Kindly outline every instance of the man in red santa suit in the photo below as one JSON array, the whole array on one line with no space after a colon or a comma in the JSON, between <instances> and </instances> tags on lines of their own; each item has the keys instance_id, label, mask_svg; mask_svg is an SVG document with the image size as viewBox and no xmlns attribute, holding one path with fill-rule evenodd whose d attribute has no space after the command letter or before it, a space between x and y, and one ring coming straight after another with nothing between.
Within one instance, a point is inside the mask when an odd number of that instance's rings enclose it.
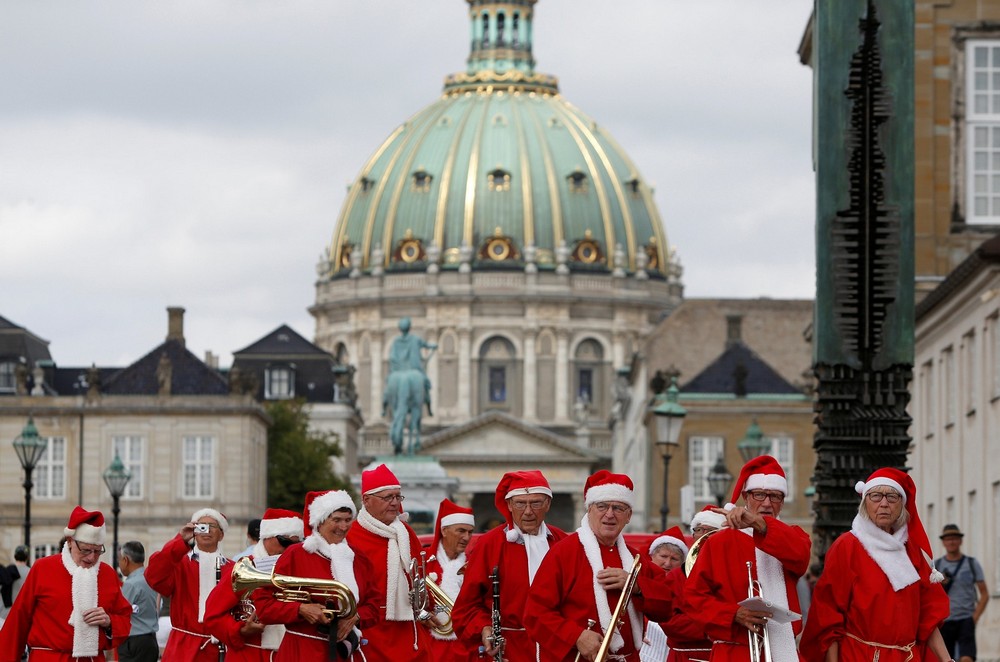
<instances>
[{"instance_id":1,"label":"man in red santa suit","mask_svg":"<svg viewBox=\"0 0 1000 662\"><path fill-rule=\"evenodd\" d=\"M122 594L116 573L109 565L100 562L106 536L103 513L86 511L78 505L72 513L63 534L68 537L61 552L38 560L28 574L0 632L0 662L19 662L26 645L30 647L30 659L34 662L104 661L103 650L116 649L128 638L131 627L131 605Z\"/></svg>"},{"instance_id":2,"label":"man in red santa suit","mask_svg":"<svg viewBox=\"0 0 1000 662\"><path fill-rule=\"evenodd\" d=\"M578 653L583 660L594 660L608 630L612 628L609 648L611 659L636 662L643 644L643 615L655 621L667 620L672 608L672 600L665 590L665 572L648 562L642 564L629 600L617 627L612 626L611 619L625 586L637 552L625 544L621 533L630 520L635 497L632 482L628 476L601 470L587 479L584 494L586 511L577 530L552 548L543 561L526 601L523 618L529 634L540 646L542 662L573 661Z\"/></svg>"},{"instance_id":3,"label":"man in red santa suit","mask_svg":"<svg viewBox=\"0 0 1000 662\"><path fill-rule=\"evenodd\" d=\"M242 614L246 620L236 620L233 612L243 596L234 593L232 573L237 564L233 563L224 566L220 581L210 594L206 604L204 621L208 631L226 646L226 662L260 662L271 661L280 644L284 633L284 625L263 625L255 614ZM292 511L279 509L267 509L260 521L260 536L251 554L245 558L258 570L270 573L279 557L287 546L300 541L303 537L303 522L300 514Z\"/></svg>"},{"instance_id":4,"label":"man in red santa suit","mask_svg":"<svg viewBox=\"0 0 1000 662\"><path fill-rule=\"evenodd\" d=\"M471 539L474 528L474 517L472 509L459 506L446 498L439 505L434 535L430 550L433 555L426 563L428 578L436 582L443 592L448 595L453 603L457 598L464 579L464 567L467 560L465 551ZM431 649L435 660L439 662L459 662L463 660L473 660L478 658L477 648L458 641L454 631L446 636L431 628ZM438 623L447 623L450 614L439 611L434 616Z\"/></svg>"},{"instance_id":5,"label":"man in red santa suit","mask_svg":"<svg viewBox=\"0 0 1000 662\"><path fill-rule=\"evenodd\" d=\"M150 557L145 574L149 586L162 596L170 598L170 617L172 629L162 658L163 662L219 662L220 642L212 636L204 622L205 608L209 595L221 576L223 565L230 562L218 548L230 524L223 514L213 508L203 508L193 513L191 520L182 527L177 535Z\"/></svg>"},{"instance_id":6,"label":"man in red santa suit","mask_svg":"<svg viewBox=\"0 0 1000 662\"><path fill-rule=\"evenodd\" d=\"M534 580L540 564L552 545L566 537L565 532L544 522L552 501L552 492L546 479L539 470L508 472L501 478L495 492L495 506L507 521L483 535L470 552L462 588L452 613L453 626L458 637L473 649L482 646L486 655L496 658L498 652L492 627L493 585L490 575L497 567L499 578L500 617L504 642L503 659L512 662L535 662L538 654L536 642L529 637L521 618L529 587Z\"/></svg>"},{"instance_id":7,"label":"man in red santa suit","mask_svg":"<svg viewBox=\"0 0 1000 662\"><path fill-rule=\"evenodd\" d=\"M769 619L774 612L749 609L738 604L749 597L750 576L759 583L763 599L769 603L796 612L800 611L795 582L808 569L811 542L808 535L799 527L786 524L778 519L788 488L784 472L775 458L765 455L751 460L744 465L735 485L731 503L717 511L726 515L726 527L702 542L698 559L684 585L684 595L689 615L704 626L705 632L713 642L711 658L712 662L749 660L750 632L756 633L760 642L767 627L772 657L777 662L798 661L795 638L801 629L801 620L783 624ZM742 495L744 506L733 505Z\"/></svg>"},{"instance_id":8,"label":"man in red santa suit","mask_svg":"<svg viewBox=\"0 0 1000 662\"><path fill-rule=\"evenodd\" d=\"M407 573L413 558L419 559L420 543L415 533L399 516L404 498L399 481L383 463L374 469L361 472L362 505L356 524L347 532L347 542L358 555L366 557L371 565L370 581L380 612L377 624L364 630L368 645L362 651L369 662L388 662L396 660L430 661L430 637L426 628L416 623L409 596L411 585Z\"/></svg>"},{"instance_id":9,"label":"man in red santa suit","mask_svg":"<svg viewBox=\"0 0 1000 662\"><path fill-rule=\"evenodd\" d=\"M327 604L284 602L274 598L274 592L263 590L254 595L258 613L263 622L285 624L286 634L275 658L276 662L331 659L338 653L341 659L362 659L361 653L357 651L361 641L361 629L377 624L379 613L375 591L370 584L371 566L363 556L356 554L346 541L346 536L353 523L356 508L349 494L343 490L309 492L306 497L305 512L307 519L305 540L288 548L274 566L274 573L307 579L335 580L349 588L356 605L356 614L333 621L325 612Z\"/></svg>"}]
</instances>

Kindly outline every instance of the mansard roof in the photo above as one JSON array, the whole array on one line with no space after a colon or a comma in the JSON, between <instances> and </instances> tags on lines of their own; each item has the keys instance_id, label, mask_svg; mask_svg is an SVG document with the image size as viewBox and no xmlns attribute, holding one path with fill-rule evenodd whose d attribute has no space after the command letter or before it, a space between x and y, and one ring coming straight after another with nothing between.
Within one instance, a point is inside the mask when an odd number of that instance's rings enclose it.
<instances>
[{"instance_id":1,"label":"mansard roof","mask_svg":"<svg viewBox=\"0 0 1000 662\"><path fill-rule=\"evenodd\" d=\"M283 356L296 355L314 355L332 358L329 353L306 339L286 324L282 324L278 328L242 349L234 352L234 357L255 358L259 355L279 355Z\"/></svg>"},{"instance_id":2,"label":"mansard roof","mask_svg":"<svg viewBox=\"0 0 1000 662\"><path fill-rule=\"evenodd\" d=\"M682 394L698 393L731 394L742 396L753 394L802 394L802 389L796 387L787 381L744 343L736 341L729 345L722 354L690 381L679 388Z\"/></svg>"},{"instance_id":3,"label":"mansard roof","mask_svg":"<svg viewBox=\"0 0 1000 662\"><path fill-rule=\"evenodd\" d=\"M171 395L227 395L230 391L226 379L216 370L211 368L185 348L183 340L169 339L138 360L120 371L101 387L101 393L124 395L156 395L159 391L158 369L163 355L169 360L171 368Z\"/></svg>"}]
</instances>

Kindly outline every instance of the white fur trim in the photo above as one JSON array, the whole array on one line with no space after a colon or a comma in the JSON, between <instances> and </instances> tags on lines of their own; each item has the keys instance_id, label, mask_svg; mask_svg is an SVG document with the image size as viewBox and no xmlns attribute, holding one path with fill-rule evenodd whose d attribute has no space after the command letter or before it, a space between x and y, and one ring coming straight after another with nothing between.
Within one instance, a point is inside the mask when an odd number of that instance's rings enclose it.
<instances>
[{"instance_id":1,"label":"white fur trim","mask_svg":"<svg viewBox=\"0 0 1000 662\"><path fill-rule=\"evenodd\" d=\"M664 544L671 544L677 546L685 556L688 552L688 547L685 542L673 536L663 535L656 538L650 545L648 553L651 555L656 548Z\"/></svg>"},{"instance_id":2,"label":"white fur trim","mask_svg":"<svg viewBox=\"0 0 1000 662\"><path fill-rule=\"evenodd\" d=\"M942 583L944 580L944 576L935 566L929 554L925 550L921 549L921 554L930 568L929 582L934 583Z\"/></svg>"},{"instance_id":3,"label":"white fur trim","mask_svg":"<svg viewBox=\"0 0 1000 662\"><path fill-rule=\"evenodd\" d=\"M789 604L784 570L780 560L755 547L756 567L756 577L761 587L762 597L770 603L785 609L789 609ZM773 660L797 660L795 637L791 623L780 623L770 619L766 624ZM752 536L752 529L742 530Z\"/></svg>"},{"instance_id":4,"label":"white fur trim","mask_svg":"<svg viewBox=\"0 0 1000 662\"><path fill-rule=\"evenodd\" d=\"M787 496L788 490L786 478L778 474L751 474L748 478L741 492L759 489L780 491Z\"/></svg>"},{"instance_id":5,"label":"white fur trim","mask_svg":"<svg viewBox=\"0 0 1000 662\"><path fill-rule=\"evenodd\" d=\"M587 492L585 496L585 505L588 506L594 503L601 502L620 502L629 505L630 507L634 505L634 492L622 484L609 484L611 483L592 487Z\"/></svg>"},{"instance_id":6,"label":"white fur trim","mask_svg":"<svg viewBox=\"0 0 1000 662\"><path fill-rule=\"evenodd\" d=\"M397 484L392 485L384 485L373 488L363 493L365 495L377 494L379 492L391 489L401 489L401 485Z\"/></svg>"},{"instance_id":7,"label":"white fur trim","mask_svg":"<svg viewBox=\"0 0 1000 662\"><path fill-rule=\"evenodd\" d=\"M612 615L606 591L596 579L597 572L604 569L600 546L585 514L581 521L581 526L576 530L587 559L593 572L592 579L595 602L600 624L604 632L608 631ZM637 651L641 650L644 631L643 622L630 599L627 607L627 611L632 632L634 646ZM634 560L625 543L623 537L619 534L616 544L623 568L627 572L631 567ZM616 626L610 643L610 650L615 653L623 647L624 641Z\"/></svg>"},{"instance_id":8,"label":"white fur trim","mask_svg":"<svg viewBox=\"0 0 1000 662\"><path fill-rule=\"evenodd\" d=\"M204 619L206 601L212 590L217 585L218 564L220 561L225 562L227 559L219 552L210 553L195 549L190 554L198 554L197 562L199 566L198 622L202 623Z\"/></svg>"},{"instance_id":9,"label":"white fur trim","mask_svg":"<svg viewBox=\"0 0 1000 662\"><path fill-rule=\"evenodd\" d=\"M330 567L331 577L347 586L355 597L356 602L360 602L358 583L354 571L354 565L355 553L345 540L335 544L328 543L318 532L314 531L303 543L303 547L307 552L324 556L330 560Z\"/></svg>"},{"instance_id":10,"label":"white fur trim","mask_svg":"<svg viewBox=\"0 0 1000 662\"><path fill-rule=\"evenodd\" d=\"M553 495L551 489L543 486L533 486L535 487L521 488L516 488L511 490L505 495L504 500L509 499L515 496L533 494L543 494L552 497Z\"/></svg>"},{"instance_id":11,"label":"white fur trim","mask_svg":"<svg viewBox=\"0 0 1000 662\"><path fill-rule=\"evenodd\" d=\"M548 527L543 520L537 534L531 535L524 533L516 524L505 531L505 537L509 543L518 543L524 545L528 564L529 587L532 583L540 564L550 548Z\"/></svg>"},{"instance_id":12,"label":"white fur trim","mask_svg":"<svg viewBox=\"0 0 1000 662\"><path fill-rule=\"evenodd\" d=\"M693 516L691 523L691 529L699 525L710 526L717 529L722 527L726 524L726 519L724 515L710 511L700 511Z\"/></svg>"},{"instance_id":13,"label":"white fur trim","mask_svg":"<svg viewBox=\"0 0 1000 662\"><path fill-rule=\"evenodd\" d=\"M303 537L304 529L302 519L295 517L280 518L265 520L261 521L259 534L261 540L268 538L272 538L280 535L290 537L294 536Z\"/></svg>"},{"instance_id":14,"label":"white fur trim","mask_svg":"<svg viewBox=\"0 0 1000 662\"><path fill-rule=\"evenodd\" d=\"M897 481L884 477L877 477L867 482L859 481L855 484L855 489L857 493L863 496L874 487L879 486L887 486L891 487L901 495L904 506L906 505L907 501L906 493L902 486Z\"/></svg>"},{"instance_id":15,"label":"white fur trim","mask_svg":"<svg viewBox=\"0 0 1000 662\"><path fill-rule=\"evenodd\" d=\"M373 534L387 540L387 557L386 610L385 619L391 621L413 621L414 615L409 600L409 582L406 575L411 561L410 542L408 530L405 524L397 520L390 525L386 525L372 516L366 509L362 507L357 520L358 525Z\"/></svg>"},{"instance_id":16,"label":"white fur trim","mask_svg":"<svg viewBox=\"0 0 1000 662\"><path fill-rule=\"evenodd\" d=\"M312 529L318 528L321 523L335 511L344 508L349 509L353 515L357 515L357 509L349 494L345 491L330 491L316 498L309 506L309 524Z\"/></svg>"},{"instance_id":17,"label":"white fur trim","mask_svg":"<svg viewBox=\"0 0 1000 662\"><path fill-rule=\"evenodd\" d=\"M78 525L76 529L64 528L64 535L72 537L75 541L91 544L96 544L104 545L106 538L106 526L95 527L84 522Z\"/></svg>"},{"instance_id":18,"label":"white fur trim","mask_svg":"<svg viewBox=\"0 0 1000 662\"><path fill-rule=\"evenodd\" d=\"M207 516L215 520L217 524L221 527L223 534L227 533L229 525L229 523L225 516L223 516L221 512L212 508L203 508L194 512L190 521L195 522L202 517Z\"/></svg>"},{"instance_id":19,"label":"white fur trim","mask_svg":"<svg viewBox=\"0 0 1000 662\"><path fill-rule=\"evenodd\" d=\"M858 540L867 553L887 577L894 591L898 591L918 581L919 576L904 548L908 537L908 527L905 525L891 535L859 514L853 519L851 532Z\"/></svg>"},{"instance_id":20,"label":"white fur trim","mask_svg":"<svg viewBox=\"0 0 1000 662\"><path fill-rule=\"evenodd\" d=\"M471 526L475 526L474 516L472 514L460 513L454 513L441 518L441 528L457 524L465 524Z\"/></svg>"},{"instance_id":21,"label":"white fur trim","mask_svg":"<svg viewBox=\"0 0 1000 662\"><path fill-rule=\"evenodd\" d=\"M68 543L64 543L61 555L63 566L71 577L71 591L72 609L68 623L73 629L73 657L93 657L99 655L101 634L99 627L86 624L83 617L84 612L98 606L98 577L101 564L99 562L90 568L84 568L76 564L72 557Z\"/></svg>"}]
</instances>

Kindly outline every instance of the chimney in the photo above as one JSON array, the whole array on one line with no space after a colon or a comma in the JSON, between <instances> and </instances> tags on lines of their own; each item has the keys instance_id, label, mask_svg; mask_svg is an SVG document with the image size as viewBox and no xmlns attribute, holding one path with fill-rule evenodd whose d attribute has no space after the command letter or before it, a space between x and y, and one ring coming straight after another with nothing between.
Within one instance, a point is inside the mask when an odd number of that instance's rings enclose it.
<instances>
[{"instance_id":1,"label":"chimney","mask_svg":"<svg viewBox=\"0 0 1000 662\"><path fill-rule=\"evenodd\" d=\"M218 370L219 365L219 356L214 354L211 350L206 350L205 354L205 358L204 363L210 368Z\"/></svg>"},{"instance_id":2,"label":"chimney","mask_svg":"<svg viewBox=\"0 0 1000 662\"><path fill-rule=\"evenodd\" d=\"M179 341L183 347L185 344L183 325L183 318L185 309L181 307L167 307L168 317L168 331L166 341L174 340Z\"/></svg>"},{"instance_id":3,"label":"chimney","mask_svg":"<svg viewBox=\"0 0 1000 662\"><path fill-rule=\"evenodd\" d=\"M727 327L726 349L728 349L734 345L742 342L742 315L736 314L726 315Z\"/></svg>"}]
</instances>

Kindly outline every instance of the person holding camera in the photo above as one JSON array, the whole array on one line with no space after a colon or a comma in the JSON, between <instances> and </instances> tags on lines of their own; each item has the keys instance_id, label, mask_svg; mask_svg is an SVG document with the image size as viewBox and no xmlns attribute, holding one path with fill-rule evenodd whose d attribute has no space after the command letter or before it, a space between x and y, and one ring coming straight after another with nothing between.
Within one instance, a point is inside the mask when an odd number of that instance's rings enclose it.
<instances>
[{"instance_id":1,"label":"person holding camera","mask_svg":"<svg viewBox=\"0 0 1000 662\"><path fill-rule=\"evenodd\" d=\"M175 660L182 662L217 662L223 647L217 639L211 635L205 623L205 607L209 595L218 582L223 566L230 562L219 549L229 525L225 516L213 508L203 508L192 514L191 521L183 525L178 534L159 551L151 555L145 574L148 585L160 595L171 599L170 616L172 629L162 658L164 662Z\"/></svg>"},{"instance_id":2,"label":"person holding camera","mask_svg":"<svg viewBox=\"0 0 1000 662\"><path fill-rule=\"evenodd\" d=\"M935 568L945 576L942 585L948 594L950 602L950 615L939 628L949 653L955 654L960 662L974 662L977 653L975 635L975 627L985 608L989 597L982 567L975 558L963 555L960 550L964 535L957 524L945 524L940 538L947 554L935 560Z\"/></svg>"}]
</instances>

